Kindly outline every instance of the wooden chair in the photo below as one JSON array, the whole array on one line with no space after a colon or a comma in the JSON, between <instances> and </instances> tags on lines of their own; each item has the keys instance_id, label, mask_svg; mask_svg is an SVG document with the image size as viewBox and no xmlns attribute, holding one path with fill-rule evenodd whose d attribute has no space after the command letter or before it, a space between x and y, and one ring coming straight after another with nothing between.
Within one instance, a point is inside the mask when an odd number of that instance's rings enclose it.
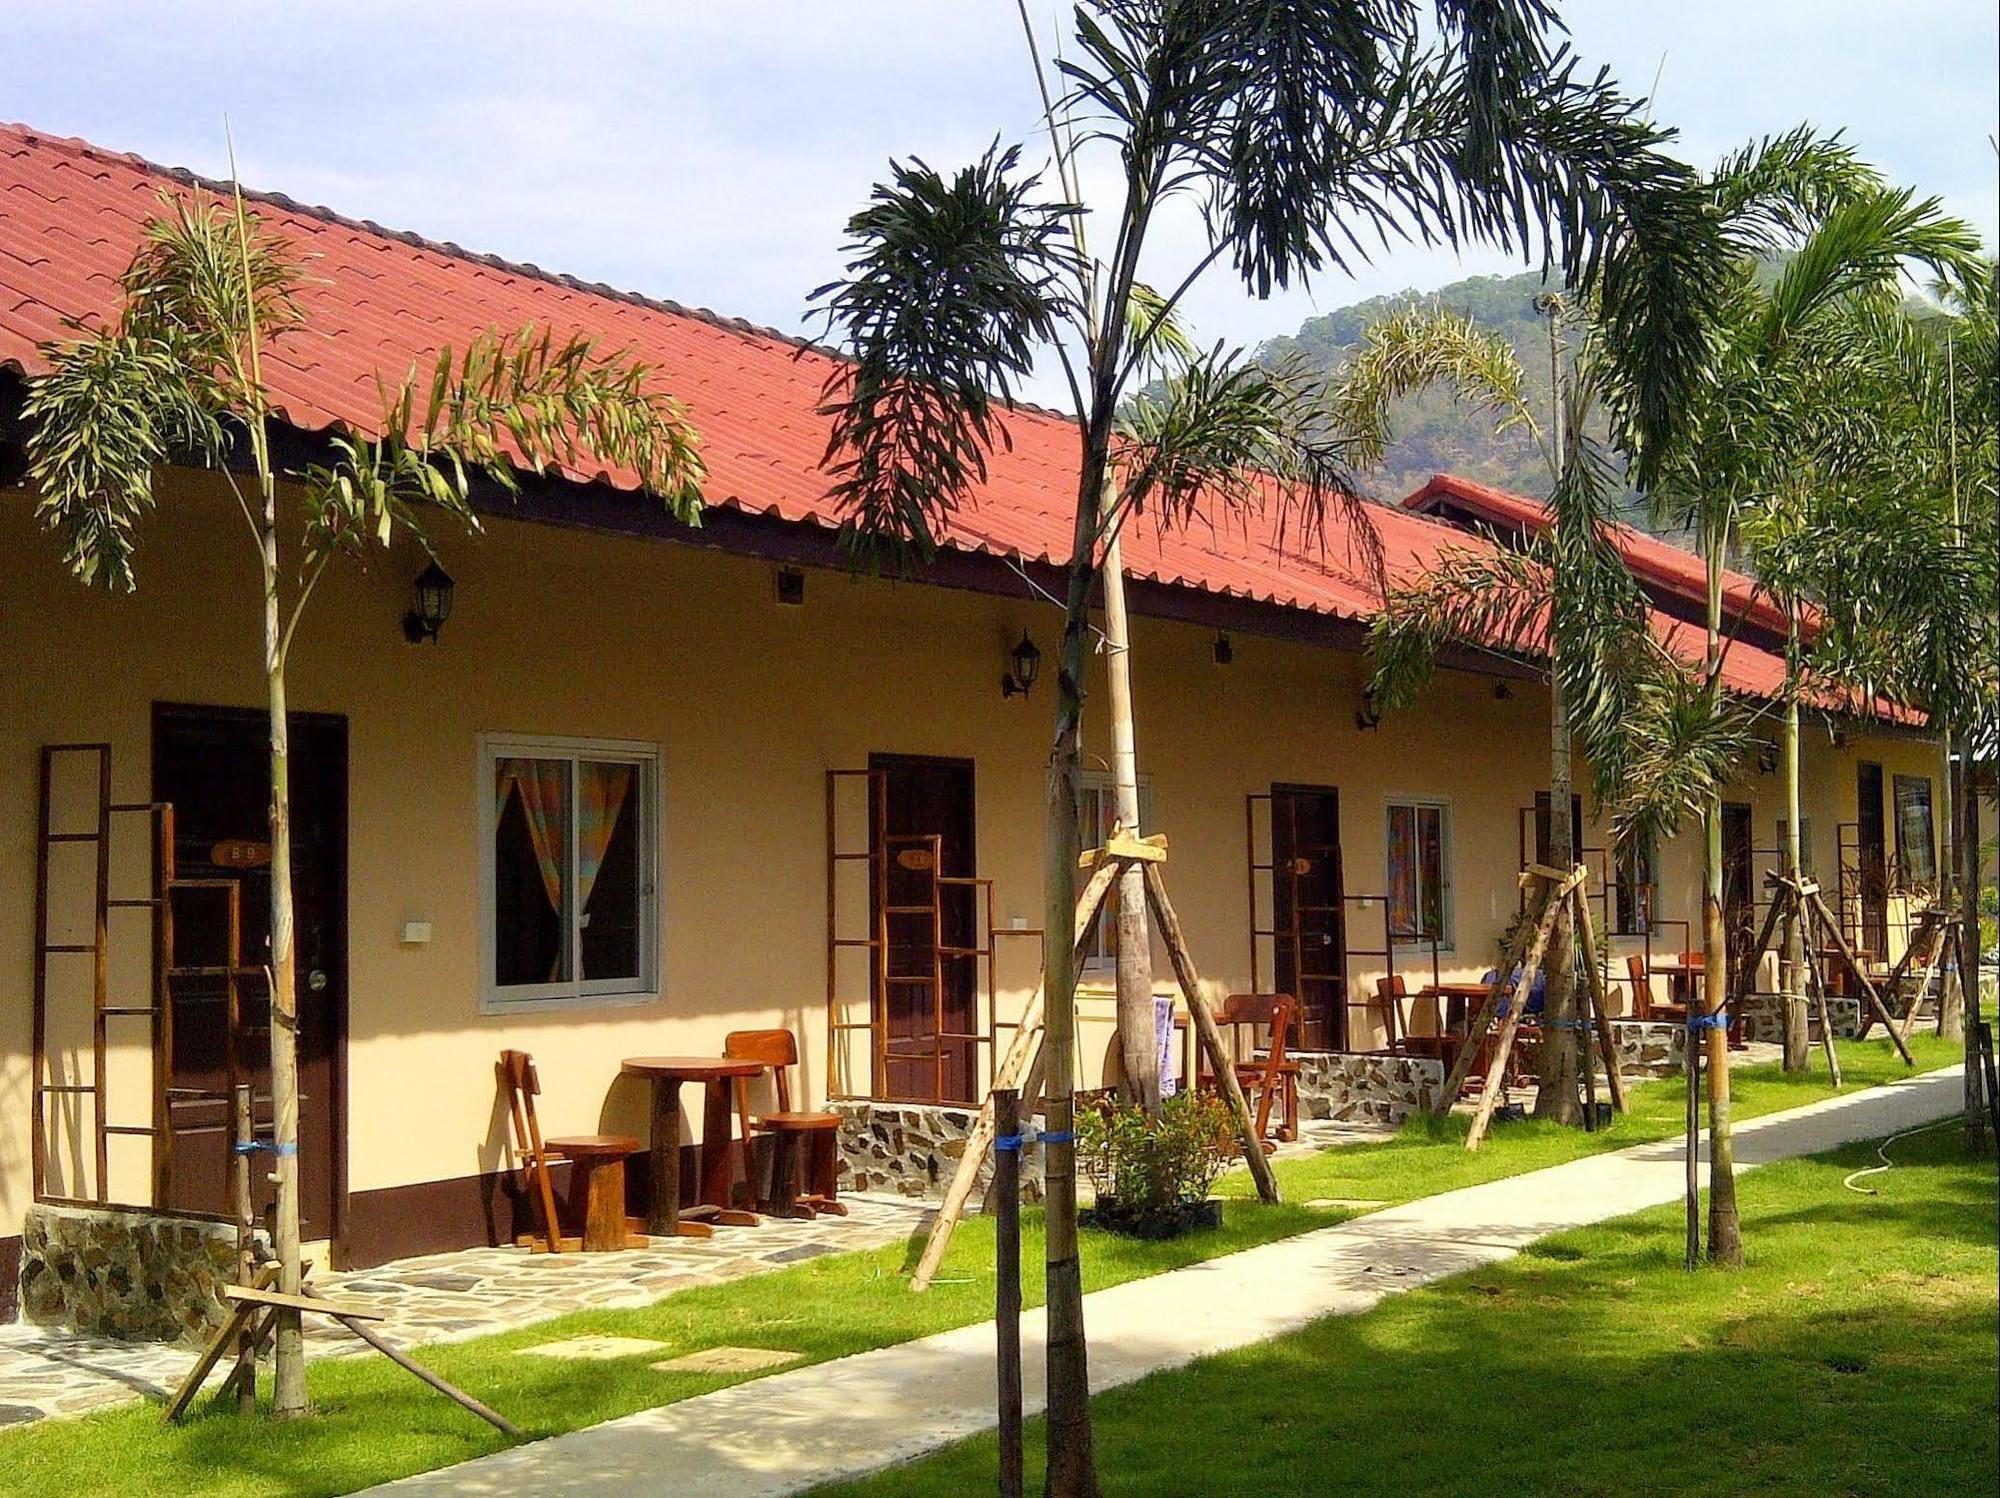
<instances>
[{"instance_id":1,"label":"wooden chair","mask_svg":"<svg viewBox=\"0 0 2000 1498\"><path fill-rule=\"evenodd\" d=\"M734 1081L744 1151L745 1175L752 1197L757 1198L750 1144L754 1131L773 1136L770 1193L758 1201L758 1210L777 1217L810 1218L820 1214L847 1215L847 1207L837 1200L837 1147L841 1116L832 1112L796 1111L792 1106L789 1073L799 1060L796 1039L787 1028L730 1032L724 1039L724 1056L759 1061L772 1069L778 1109L753 1119L749 1106L749 1078Z\"/></svg>"},{"instance_id":2,"label":"wooden chair","mask_svg":"<svg viewBox=\"0 0 2000 1498\"><path fill-rule=\"evenodd\" d=\"M1239 1082L1256 1109L1255 1120L1258 1138L1270 1141L1270 1124L1274 1108L1282 1104L1278 1137L1288 1143L1299 1138L1298 1063L1288 1058L1288 1047L1297 1012L1296 1002L1290 995L1276 994L1231 994L1216 1013L1216 1024L1229 1032L1232 1056L1242 1053L1238 1038L1243 1027L1252 1027L1252 1057L1234 1062ZM1256 1031L1260 1028L1269 1031L1264 1056L1255 1056ZM1201 1085L1216 1086L1218 1081L1212 1072L1204 1071Z\"/></svg>"},{"instance_id":3,"label":"wooden chair","mask_svg":"<svg viewBox=\"0 0 2000 1498\"><path fill-rule=\"evenodd\" d=\"M1644 1021L1662 1020L1684 1022L1687 1016L1686 1006L1673 1002L1662 1002L1655 999L1652 981L1645 956L1641 953L1632 953L1627 956L1628 981L1633 995L1635 1018Z\"/></svg>"},{"instance_id":4,"label":"wooden chair","mask_svg":"<svg viewBox=\"0 0 2000 1498\"><path fill-rule=\"evenodd\" d=\"M533 1100L541 1091L533 1057L519 1050L502 1050L497 1068L501 1084L507 1092L518 1154L527 1175L526 1188L540 1232L521 1236L516 1242L536 1252L605 1251L646 1245L648 1239L634 1232L625 1212L625 1160L642 1149L641 1141L631 1136L610 1134L542 1138ZM563 1233L550 1166L554 1160L567 1160L572 1168L569 1199L570 1215L578 1230L573 1237Z\"/></svg>"},{"instance_id":5,"label":"wooden chair","mask_svg":"<svg viewBox=\"0 0 2000 1498\"><path fill-rule=\"evenodd\" d=\"M1399 974L1377 978L1375 1003L1383 1009L1386 1035L1386 1051L1392 1054L1402 1052L1407 1029L1402 1019L1403 1009L1408 996L1405 978Z\"/></svg>"}]
</instances>

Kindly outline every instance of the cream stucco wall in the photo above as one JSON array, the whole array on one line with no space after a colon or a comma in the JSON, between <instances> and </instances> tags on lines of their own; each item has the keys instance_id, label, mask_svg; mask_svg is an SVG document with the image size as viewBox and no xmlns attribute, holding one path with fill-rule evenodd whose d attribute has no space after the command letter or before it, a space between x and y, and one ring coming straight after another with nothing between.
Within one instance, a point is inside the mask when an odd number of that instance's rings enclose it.
<instances>
[{"instance_id":1,"label":"cream stucco wall","mask_svg":"<svg viewBox=\"0 0 2000 1498\"><path fill-rule=\"evenodd\" d=\"M348 1188L354 1192L491 1171L506 1159L507 1133L491 1070L498 1049L518 1045L538 1057L545 1130L644 1129L643 1099L616 1067L630 1053L715 1052L726 1028L785 1023L804 1040L807 1096L825 1090L825 770L865 765L871 751L968 757L975 761L980 872L996 879L999 923L1039 924L1040 805L1049 695L1003 701L995 678L1023 626L1052 646L1056 613L1041 603L813 571L803 610L775 605L768 563L688 547L645 544L503 519L477 537L441 535L442 558L458 581L456 611L437 646L409 647L399 633L415 551L330 575L294 652L292 706L347 716L350 765ZM1244 797L1284 781L1338 787L1347 890L1383 889L1387 799L1406 793L1450 801L1456 939L1447 974L1477 976L1514 908L1518 813L1545 772L1545 696L1522 681L1501 701L1487 679L1446 674L1418 711L1356 730L1363 663L1354 655L1238 635L1231 666L1213 664L1211 630L1141 618L1134 633L1140 755L1173 850L1168 879L1204 974L1219 992L1250 982ZM113 598L68 580L18 492L0 495L0 1236L16 1231L29 1198L27 1113L36 746L49 741L110 740L119 799L146 797L152 703L261 704L254 566L240 520L215 490L173 482L137 556L139 591ZM504 1017L482 1014L478 999L477 754L481 732L643 740L663 746L662 996L646 1004ZM1829 743L1808 743L1807 800L1822 870L1832 868L1834 825L1854 816L1854 759L1878 758L1889 773L1935 773L1936 749L1918 741ZM1661 855L1664 914L1690 915L1698 880L1694 839L1684 836ZM1085 1078L1096 1079L1110 1048L1108 995L1083 997ZM1737 794L1755 807L1758 846L1774 844L1780 780L1752 773ZM128 1044L114 1057L113 1086L142 1113L146 1055ZM144 1144L120 1143L112 1172L119 1195L143 1194ZM1017 1010L1032 976L1019 958L1008 964L1001 1008ZM427 946L397 940L409 920L432 924ZM1103 745L1102 717L1091 717L1086 750ZM1357 992L1373 992L1373 972L1354 965Z\"/></svg>"}]
</instances>

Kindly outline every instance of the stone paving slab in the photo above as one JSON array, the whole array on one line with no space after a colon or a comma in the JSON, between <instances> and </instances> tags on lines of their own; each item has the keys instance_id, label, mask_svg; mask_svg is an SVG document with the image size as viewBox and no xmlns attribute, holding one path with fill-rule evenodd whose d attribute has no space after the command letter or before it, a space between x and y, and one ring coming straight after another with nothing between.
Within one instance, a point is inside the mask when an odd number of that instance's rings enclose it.
<instances>
[{"instance_id":1,"label":"stone paving slab","mask_svg":"<svg viewBox=\"0 0 2000 1498\"><path fill-rule=\"evenodd\" d=\"M405 1498L671 1490L691 1498L777 1498L902 1462L989 1428L993 1424L994 1332L989 1322L749 1382L385 1486ZM1093 1387L1101 1391L1215 1353L1277 1337L1327 1315L1362 1312L1391 1293L1509 1257L1539 1237L1674 1201L1683 1191L1682 1147L1677 1140L1639 1146L1420 1200L1341 1224L1086 1296ZM1735 1131L1739 1171L1949 1117L1961 1108L1960 1068L1953 1067L1745 1122ZM1042 1410L1046 1328L1039 1311L1023 1316L1024 1398L1030 1415Z\"/></svg>"},{"instance_id":2,"label":"stone paving slab","mask_svg":"<svg viewBox=\"0 0 2000 1498\"><path fill-rule=\"evenodd\" d=\"M377 1330L400 1347L459 1340L505 1331L581 1310L647 1306L681 1291L777 1270L802 1259L902 1242L929 1221L927 1204L888 1197L845 1197L850 1215L803 1220L766 1219L758 1228L720 1228L714 1238L661 1240L645 1249L607 1254L534 1255L517 1248L478 1248L402 1260L364 1270L315 1276L314 1288L383 1310ZM0 1326L0 1426L86 1412L143 1398L167 1398L195 1361L196 1351L167 1344L128 1342L23 1324ZM306 1320L308 1357L353 1356L369 1352L362 1343L323 1317Z\"/></svg>"}]
</instances>

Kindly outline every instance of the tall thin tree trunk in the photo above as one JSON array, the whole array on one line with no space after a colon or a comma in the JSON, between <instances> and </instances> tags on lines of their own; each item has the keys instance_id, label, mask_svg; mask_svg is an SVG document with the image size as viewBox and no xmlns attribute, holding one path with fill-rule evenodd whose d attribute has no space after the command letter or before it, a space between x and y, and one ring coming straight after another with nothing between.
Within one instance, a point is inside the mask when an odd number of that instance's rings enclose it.
<instances>
[{"instance_id":1,"label":"tall thin tree trunk","mask_svg":"<svg viewBox=\"0 0 2000 1498\"><path fill-rule=\"evenodd\" d=\"M1117 1027L1122 1065L1121 1091L1125 1101L1141 1105L1150 1116L1160 1110L1161 1090L1148 919L1142 866L1133 862L1121 876L1117 889L1115 974ZM1130 669L1130 637L1120 539L1115 531L1106 545L1101 582L1104 602L1108 704L1111 732L1115 814L1129 835L1141 833L1135 731ZM1107 514L1116 506L1116 485L1107 477L1104 508Z\"/></svg>"},{"instance_id":2,"label":"tall thin tree trunk","mask_svg":"<svg viewBox=\"0 0 2000 1498\"><path fill-rule=\"evenodd\" d=\"M1974 961L1962 975L1940 972L1937 1002L1938 1008L1937 1031L1940 1036L1952 1040L1963 1040L1966 1035L1965 1013L1969 1003L1965 990L1967 984L1977 985L1977 965ZM1948 830L1956 828L1961 816L1951 749L1952 737L1947 733L1941 737L1942 786L1950 808L1947 820ZM1946 865L1938 870L1941 901L1947 911L1956 912L1948 893L1956 881L1956 871Z\"/></svg>"},{"instance_id":3,"label":"tall thin tree trunk","mask_svg":"<svg viewBox=\"0 0 2000 1498\"><path fill-rule=\"evenodd\" d=\"M1743 1260L1734 1174L1729 1064L1726 1030L1718 1023L1726 1011L1728 987L1728 950L1724 917L1722 801L1719 792L1709 796L1705 810L1705 859L1703 899L1704 987L1709 1025L1701 1031L1708 1075L1710 1145L1709 1260L1720 1267L1739 1267ZM1720 676L1724 526L1713 524L1707 536L1707 677L1711 698L1720 699Z\"/></svg>"},{"instance_id":4,"label":"tall thin tree trunk","mask_svg":"<svg viewBox=\"0 0 2000 1498\"><path fill-rule=\"evenodd\" d=\"M1579 1121L1577 1071L1574 932L1570 907L1566 901L1552 928L1543 966L1546 982L1535 1115L1569 1125ZM1570 728L1556 665L1556 645L1550 641L1550 697L1549 862L1555 867L1567 870L1576 863L1576 838L1572 811L1573 779Z\"/></svg>"},{"instance_id":5,"label":"tall thin tree trunk","mask_svg":"<svg viewBox=\"0 0 2000 1498\"><path fill-rule=\"evenodd\" d=\"M1980 984L1981 931L1978 910L1981 871L1979 809L1970 735L1960 736L1955 804L1956 846L1959 871L1960 902L1957 912L1960 922L1959 958L1963 969L1965 1063L1963 1088L1965 1137L1968 1149L2000 1148L2000 1140L1988 1140L1983 1076L1976 1038L1982 1015Z\"/></svg>"},{"instance_id":6,"label":"tall thin tree trunk","mask_svg":"<svg viewBox=\"0 0 2000 1498\"><path fill-rule=\"evenodd\" d=\"M1796 908L1784 921L1781 973L1783 1049L1782 1066L1785 1072L1803 1072L1808 1068L1810 1051L1804 976L1803 923L1796 918ZM1786 796L1786 839L1784 851L1787 874L1794 878L1803 878L1803 842L1801 822L1800 743L1799 709L1788 671L1783 753ZM1796 642L1796 623L1792 635Z\"/></svg>"},{"instance_id":7,"label":"tall thin tree trunk","mask_svg":"<svg viewBox=\"0 0 2000 1498\"><path fill-rule=\"evenodd\" d=\"M1074 1146L1075 970L1073 945L1058 938L1044 941L1046 1112L1045 1186L1046 1390L1045 1498L1097 1498L1077 1217L1076 1159ZM1057 674L1055 725L1050 751L1045 808L1044 931L1053 935L1073 929L1079 838L1077 806L1086 640L1099 518L1096 503L1108 466L1108 424L1087 430Z\"/></svg>"},{"instance_id":8,"label":"tall thin tree trunk","mask_svg":"<svg viewBox=\"0 0 2000 1498\"><path fill-rule=\"evenodd\" d=\"M293 895L289 798L289 727L278 591L278 562L274 487L267 483L263 537L264 615L270 746L271 885L269 1043L273 1114L274 1246L279 1263L279 1289L290 1296L303 1294L298 1155L297 1019ZM274 1415L281 1420L303 1416L307 1411L302 1319L296 1308L277 1307L274 1352Z\"/></svg>"}]
</instances>

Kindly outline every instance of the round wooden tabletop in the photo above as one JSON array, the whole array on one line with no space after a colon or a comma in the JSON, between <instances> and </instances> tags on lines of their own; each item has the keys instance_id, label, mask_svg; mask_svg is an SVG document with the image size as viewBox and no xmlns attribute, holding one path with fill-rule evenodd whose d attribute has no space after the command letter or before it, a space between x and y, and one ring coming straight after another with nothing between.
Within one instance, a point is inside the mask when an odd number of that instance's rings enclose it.
<instances>
[{"instance_id":1,"label":"round wooden tabletop","mask_svg":"<svg viewBox=\"0 0 2000 1498\"><path fill-rule=\"evenodd\" d=\"M753 1060L711 1056L644 1056L624 1059L620 1068L625 1074L699 1082L740 1077L754 1077L768 1069L766 1063Z\"/></svg>"}]
</instances>

